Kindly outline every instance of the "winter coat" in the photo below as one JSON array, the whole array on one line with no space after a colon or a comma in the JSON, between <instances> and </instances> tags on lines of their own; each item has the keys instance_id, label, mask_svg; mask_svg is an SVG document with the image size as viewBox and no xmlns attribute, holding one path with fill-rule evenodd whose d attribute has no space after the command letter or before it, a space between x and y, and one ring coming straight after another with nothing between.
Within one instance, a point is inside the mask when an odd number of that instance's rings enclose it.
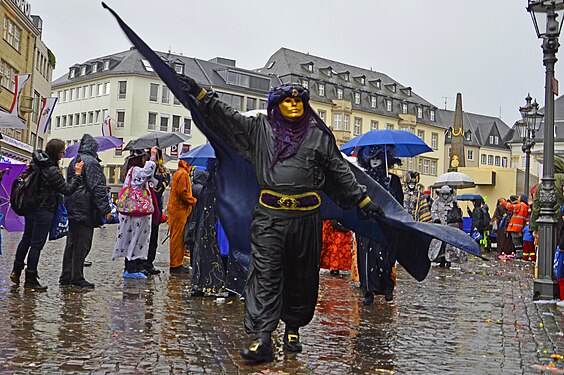
<instances>
[{"instance_id":1,"label":"winter coat","mask_svg":"<svg viewBox=\"0 0 564 375\"><path fill-rule=\"evenodd\" d=\"M75 193L65 199L65 206L68 212L69 220L90 227L96 227L102 224L101 220L102 216L110 212L109 198L106 189L106 179L99 161L97 157L98 144L94 137L86 133L82 138L78 152L84 164L82 175L83 177L83 184L77 189ZM74 170L74 166L76 163L76 157L70 164L67 173L67 178L71 178L75 175Z\"/></svg>"},{"instance_id":2,"label":"winter coat","mask_svg":"<svg viewBox=\"0 0 564 375\"><path fill-rule=\"evenodd\" d=\"M535 240L533 235L530 229L529 225L526 225L523 230L523 241L532 242Z\"/></svg>"},{"instance_id":3,"label":"winter coat","mask_svg":"<svg viewBox=\"0 0 564 375\"><path fill-rule=\"evenodd\" d=\"M513 213L510 220L506 230L508 232L522 233L524 227L529 216L529 208L527 204L523 202L512 203L502 200L501 204L506 208L508 212L512 212Z\"/></svg>"},{"instance_id":4,"label":"winter coat","mask_svg":"<svg viewBox=\"0 0 564 375\"><path fill-rule=\"evenodd\" d=\"M43 209L55 211L58 201L58 192L66 196L75 192L82 182L82 176L75 176L69 179L69 183L66 182L60 170L57 162L50 159L44 151L40 150L35 150L32 155L31 169L40 169L40 179L38 185L37 201L39 202L38 209Z\"/></svg>"},{"instance_id":5,"label":"winter coat","mask_svg":"<svg viewBox=\"0 0 564 375\"><path fill-rule=\"evenodd\" d=\"M184 216L188 216L193 206L197 200L192 195L191 184L188 171L188 165L184 160L179 160L178 165L178 170L174 173L171 188L168 209L169 216L173 215L177 212L182 212Z\"/></svg>"},{"instance_id":6,"label":"winter coat","mask_svg":"<svg viewBox=\"0 0 564 375\"><path fill-rule=\"evenodd\" d=\"M472 220L472 229L477 228L478 232L482 232L486 230L489 226L490 222L490 216L488 212L488 207L486 205L479 207L475 207L469 214Z\"/></svg>"}]
</instances>

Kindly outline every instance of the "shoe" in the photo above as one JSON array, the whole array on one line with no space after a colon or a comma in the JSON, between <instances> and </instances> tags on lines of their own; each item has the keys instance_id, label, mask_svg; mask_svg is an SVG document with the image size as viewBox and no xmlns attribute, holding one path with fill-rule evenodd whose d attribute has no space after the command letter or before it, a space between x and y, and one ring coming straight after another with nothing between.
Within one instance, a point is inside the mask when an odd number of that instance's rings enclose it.
<instances>
[{"instance_id":1,"label":"shoe","mask_svg":"<svg viewBox=\"0 0 564 375\"><path fill-rule=\"evenodd\" d=\"M21 274L25 266L25 263L21 262L14 261L13 269L10 275L10 279L14 284L18 285L20 284L20 280Z\"/></svg>"},{"instance_id":2,"label":"shoe","mask_svg":"<svg viewBox=\"0 0 564 375\"><path fill-rule=\"evenodd\" d=\"M24 288L28 289L45 290L47 289L47 286L43 286L38 282L39 277L37 271L32 271L26 270L25 275L25 279Z\"/></svg>"},{"instance_id":3,"label":"shoe","mask_svg":"<svg viewBox=\"0 0 564 375\"><path fill-rule=\"evenodd\" d=\"M386 291L384 295L385 299L386 302L391 303L393 302L393 291Z\"/></svg>"},{"instance_id":4,"label":"shoe","mask_svg":"<svg viewBox=\"0 0 564 375\"><path fill-rule=\"evenodd\" d=\"M144 267L144 271L151 275L157 275L161 273L161 271L157 269L151 264L152 265L146 266Z\"/></svg>"},{"instance_id":5,"label":"shoe","mask_svg":"<svg viewBox=\"0 0 564 375\"><path fill-rule=\"evenodd\" d=\"M147 279L147 276L140 272L133 272L131 273L127 271L124 271L123 277L125 278L136 279Z\"/></svg>"},{"instance_id":6,"label":"shoe","mask_svg":"<svg viewBox=\"0 0 564 375\"><path fill-rule=\"evenodd\" d=\"M288 330L284 333L283 342L283 348L289 351L294 352L301 352L302 350L302 345L299 339L299 334L297 329L290 329L292 330Z\"/></svg>"},{"instance_id":7,"label":"shoe","mask_svg":"<svg viewBox=\"0 0 564 375\"><path fill-rule=\"evenodd\" d=\"M71 285L71 281L69 280L59 280L59 285L63 286L67 286Z\"/></svg>"},{"instance_id":8,"label":"shoe","mask_svg":"<svg viewBox=\"0 0 564 375\"><path fill-rule=\"evenodd\" d=\"M84 267L90 267L92 266L92 262L90 261L84 261Z\"/></svg>"},{"instance_id":9,"label":"shoe","mask_svg":"<svg viewBox=\"0 0 564 375\"><path fill-rule=\"evenodd\" d=\"M79 280L81 281L73 282L70 284L75 287L85 288L89 288L93 289L95 286L95 285L85 280Z\"/></svg>"},{"instance_id":10,"label":"shoe","mask_svg":"<svg viewBox=\"0 0 564 375\"><path fill-rule=\"evenodd\" d=\"M262 338L256 338L253 342L249 347L243 349L240 353L242 357L248 361L255 363L269 362L273 360L272 347L271 342Z\"/></svg>"},{"instance_id":11,"label":"shoe","mask_svg":"<svg viewBox=\"0 0 564 375\"><path fill-rule=\"evenodd\" d=\"M171 267L170 269L170 273L173 274L187 274L191 271L188 270L190 269L183 266L180 266L176 267Z\"/></svg>"},{"instance_id":12,"label":"shoe","mask_svg":"<svg viewBox=\"0 0 564 375\"><path fill-rule=\"evenodd\" d=\"M363 302L363 305L372 305L374 301L374 294L371 292L366 292L364 296Z\"/></svg>"},{"instance_id":13,"label":"shoe","mask_svg":"<svg viewBox=\"0 0 564 375\"><path fill-rule=\"evenodd\" d=\"M339 276L340 273L339 270L330 270L330 274L334 276Z\"/></svg>"}]
</instances>

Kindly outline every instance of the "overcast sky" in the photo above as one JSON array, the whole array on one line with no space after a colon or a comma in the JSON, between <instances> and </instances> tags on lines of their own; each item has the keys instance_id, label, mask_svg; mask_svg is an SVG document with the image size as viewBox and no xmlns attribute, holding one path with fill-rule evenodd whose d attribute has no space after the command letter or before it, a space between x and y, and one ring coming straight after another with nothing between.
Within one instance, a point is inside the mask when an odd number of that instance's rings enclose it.
<instances>
[{"instance_id":1,"label":"overcast sky","mask_svg":"<svg viewBox=\"0 0 564 375\"><path fill-rule=\"evenodd\" d=\"M518 110L528 92L544 107L544 71L540 41L536 37L525 0L348 0L307 0L288 2L256 0L170 0L150 1L128 0L105 0L153 49L206 59L218 56L235 59L239 67L252 69L263 66L271 55L281 46L384 73L406 86L411 86L416 93L440 108L444 108L446 96L448 109L453 109L456 92L462 92L464 111L501 117L510 127L520 117ZM128 49L130 45L111 15L95 0L30 0L32 14L40 15L43 20L43 39L56 56L57 62L54 79L66 73L69 66L94 58ZM556 64L556 78L564 77L564 61Z\"/></svg>"}]
</instances>

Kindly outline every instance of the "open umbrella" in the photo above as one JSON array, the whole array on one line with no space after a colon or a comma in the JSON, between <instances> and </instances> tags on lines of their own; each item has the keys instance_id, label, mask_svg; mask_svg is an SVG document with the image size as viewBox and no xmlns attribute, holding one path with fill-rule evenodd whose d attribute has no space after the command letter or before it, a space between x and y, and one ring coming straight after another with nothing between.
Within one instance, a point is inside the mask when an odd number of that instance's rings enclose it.
<instances>
[{"instance_id":1,"label":"open umbrella","mask_svg":"<svg viewBox=\"0 0 564 375\"><path fill-rule=\"evenodd\" d=\"M113 136L94 136L98 144L98 150L99 152L115 148L121 146L124 142L118 138ZM66 148L66 152L63 158L72 158L76 156L78 152L80 145L80 141Z\"/></svg>"},{"instance_id":2,"label":"open umbrella","mask_svg":"<svg viewBox=\"0 0 564 375\"><path fill-rule=\"evenodd\" d=\"M206 167L209 159L216 159L215 152L211 144L205 144L196 147L184 154L178 158L185 161L189 164L193 166L197 166Z\"/></svg>"},{"instance_id":3,"label":"open umbrella","mask_svg":"<svg viewBox=\"0 0 564 375\"><path fill-rule=\"evenodd\" d=\"M131 141L125 146L124 150L147 149L156 146L161 150L184 142L188 140L189 136L181 133L171 132L151 132L141 137Z\"/></svg>"},{"instance_id":4,"label":"open umbrella","mask_svg":"<svg viewBox=\"0 0 564 375\"><path fill-rule=\"evenodd\" d=\"M484 200L482 196L479 194L466 193L458 195L457 194L456 199L459 201L467 201Z\"/></svg>"},{"instance_id":5,"label":"open umbrella","mask_svg":"<svg viewBox=\"0 0 564 375\"><path fill-rule=\"evenodd\" d=\"M12 209L10 203L10 195L12 183L28 166L24 164L14 164L0 163L0 173L3 173L0 186L0 212L3 216L1 223L8 232L20 232L24 230L24 223L25 225L24 217L18 216Z\"/></svg>"},{"instance_id":6,"label":"open umbrella","mask_svg":"<svg viewBox=\"0 0 564 375\"><path fill-rule=\"evenodd\" d=\"M413 133L402 130L386 130L372 130L355 137L345 144L340 150L349 156L356 149L363 146L380 145L395 145L395 157L413 157L422 153L433 151L426 143Z\"/></svg>"},{"instance_id":7,"label":"open umbrella","mask_svg":"<svg viewBox=\"0 0 564 375\"><path fill-rule=\"evenodd\" d=\"M467 175L463 173L459 172L448 172L439 176L435 182L432 186L434 188L439 188L446 185L454 189L475 187L474 181Z\"/></svg>"}]
</instances>

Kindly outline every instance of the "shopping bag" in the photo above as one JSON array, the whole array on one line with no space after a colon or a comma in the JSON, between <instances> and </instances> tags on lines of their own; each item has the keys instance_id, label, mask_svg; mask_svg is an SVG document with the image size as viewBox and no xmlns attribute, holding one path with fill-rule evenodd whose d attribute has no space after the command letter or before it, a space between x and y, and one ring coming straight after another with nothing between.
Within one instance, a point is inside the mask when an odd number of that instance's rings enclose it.
<instances>
[{"instance_id":1,"label":"shopping bag","mask_svg":"<svg viewBox=\"0 0 564 375\"><path fill-rule=\"evenodd\" d=\"M66 209L63 203L63 200L59 196L58 202L49 236L49 240L56 240L61 238L67 235L69 229L68 214Z\"/></svg>"},{"instance_id":2,"label":"shopping bag","mask_svg":"<svg viewBox=\"0 0 564 375\"><path fill-rule=\"evenodd\" d=\"M557 279L564 278L564 249L561 250L558 246L555 254L553 266L554 269L554 273Z\"/></svg>"}]
</instances>

